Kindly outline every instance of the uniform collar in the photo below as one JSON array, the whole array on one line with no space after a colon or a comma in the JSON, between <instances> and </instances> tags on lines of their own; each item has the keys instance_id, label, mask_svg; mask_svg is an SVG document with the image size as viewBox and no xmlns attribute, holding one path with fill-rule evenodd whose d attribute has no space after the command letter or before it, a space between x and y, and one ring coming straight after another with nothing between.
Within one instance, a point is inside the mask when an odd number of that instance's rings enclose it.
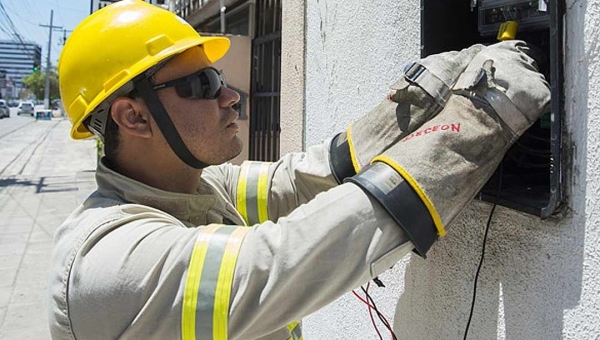
<instances>
[{"instance_id":1,"label":"uniform collar","mask_svg":"<svg viewBox=\"0 0 600 340\"><path fill-rule=\"evenodd\" d=\"M113 170L107 166L107 160L103 157L97 166L96 179L98 186L98 191L100 195L127 203L146 205L165 212L184 222L194 225L213 223L223 223L223 216L226 211L226 203L218 198L214 188L202 179L196 194L175 193L163 190L150 186L127 177Z\"/></svg>"}]
</instances>

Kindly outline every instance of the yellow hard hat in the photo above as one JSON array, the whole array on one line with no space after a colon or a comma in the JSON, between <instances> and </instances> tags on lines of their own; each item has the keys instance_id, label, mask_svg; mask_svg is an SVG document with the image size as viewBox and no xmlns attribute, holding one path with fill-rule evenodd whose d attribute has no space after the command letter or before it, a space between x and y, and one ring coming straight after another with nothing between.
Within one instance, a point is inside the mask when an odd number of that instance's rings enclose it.
<instances>
[{"instance_id":1,"label":"yellow hard hat","mask_svg":"<svg viewBox=\"0 0 600 340\"><path fill-rule=\"evenodd\" d=\"M170 57L192 47L202 45L208 60L214 62L224 56L230 45L229 39L222 37L202 37L185 21L173 13L140 0L123 0L110 5L94 13L81 22L69 37L59 59L58 68L60 91L66 112L72 124L71 137L75 139L84 139L93 135L82 123L90 114L108 110L111 102L118 96L127 94L126 89L133 89L131 82L133 78L159 65Z\"/></svg>"}]
</instances>

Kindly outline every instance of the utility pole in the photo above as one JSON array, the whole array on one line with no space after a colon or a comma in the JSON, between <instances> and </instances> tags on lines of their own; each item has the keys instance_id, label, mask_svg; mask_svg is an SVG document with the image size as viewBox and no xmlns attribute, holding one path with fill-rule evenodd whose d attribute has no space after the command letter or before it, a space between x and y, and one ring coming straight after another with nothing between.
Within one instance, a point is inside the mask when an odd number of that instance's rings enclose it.
<instances>
[{"instance_id":1,"label":"utility pole","mask_svg":"<svg viewBox=\"0 0 600 340\"><path fill-rule=\"evenodd\" d=\"M50 81L51 59L51 50L52 34L55 29L61 30L63 26L53 26L53 10L51 10L50 17L50 25L38 25L44 27L49 27L49 37L47 54L46 71L45 87L44 94L44 107L46 110L50 108Z\"/></svg>"}]
</instances>

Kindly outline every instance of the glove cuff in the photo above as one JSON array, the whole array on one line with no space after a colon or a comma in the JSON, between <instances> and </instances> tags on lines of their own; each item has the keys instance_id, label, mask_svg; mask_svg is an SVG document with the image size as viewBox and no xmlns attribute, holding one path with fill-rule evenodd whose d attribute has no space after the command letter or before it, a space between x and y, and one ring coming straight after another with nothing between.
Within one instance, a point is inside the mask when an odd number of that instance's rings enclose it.
<instances>
[{"instance_id":1,"label":"glove cuff","mask_svg":"<svg viewBox=\"0 0 600 340\"><path fill-rule=\"evenodd\" d=\"M425 258L427 252L433 244L438 239L438 233L433 219L427 207L417 193L411 186L394 168L387 164L382 162L376 162L364 168L359 174L352 177L346 178L344 182L349 182L358 186L377 201L387 211L390 216L407 235L415 247L415 253Z\"/></svg>"}]
</instances>

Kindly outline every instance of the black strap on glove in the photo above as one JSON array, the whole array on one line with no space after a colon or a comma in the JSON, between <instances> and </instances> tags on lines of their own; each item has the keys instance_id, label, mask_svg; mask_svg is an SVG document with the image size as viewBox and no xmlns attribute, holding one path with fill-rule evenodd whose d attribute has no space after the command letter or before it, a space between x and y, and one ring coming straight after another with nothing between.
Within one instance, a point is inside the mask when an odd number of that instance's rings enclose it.
<instances>
[{"instance_id":1,"label":"black strap on glove","mask_svg":"<svg viewBox=\"0 0 600 340\"><path fill-rule=\"evenodd\" d=\"M329 156L329 162L332 173L338 184L343 183L344 179L354 176L356 173L352 161L348 140L343 137L344 132L335 136L331 142Z\"/></svg>"}]
</instances>

